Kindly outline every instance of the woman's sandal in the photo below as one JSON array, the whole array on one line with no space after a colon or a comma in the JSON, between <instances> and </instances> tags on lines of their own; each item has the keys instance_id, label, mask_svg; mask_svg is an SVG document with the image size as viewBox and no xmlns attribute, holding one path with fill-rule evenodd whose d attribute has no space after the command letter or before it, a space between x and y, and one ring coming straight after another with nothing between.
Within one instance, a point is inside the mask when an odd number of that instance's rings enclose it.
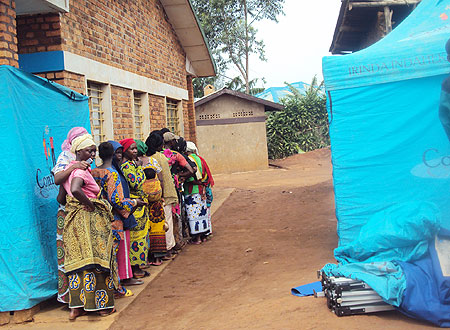
<instances>
[{"instance_id":1,"label":"woman's sandal","mask_svg":"<svg viewBox=\"0 0 450 330\"><path fill-rule=\"evenodd\" d=\"M122 286L123 291L122 292L116 291L114 295L115 300L116 299L120 299L121 298L133 296L135 294L132 291L123 287Z\"/></svg>"},{"instance_id":2,"label":"woman's sandal","mask_svg":"<svg viewBox=\"0 0 450 330\"><path fill-rule=\"evenodd\" d=\"M150 273L146 271L143 271L143 274L139 273L139 274L134 273L134 278L137 279L143 278L145 277L149 277L150 275Z\"/></svg>"},{"instance_id":3,"label":"woman's sandal","mask_svg":"<svg viewBox=\"0 0 450 330\"><path fill-rule=\"evenodd\" d=\"M130 286L137 285L141 285L145 283L142 280L134 278L130 278L130 279L123 280L122 283L125 285Z\"/></svg>"},{"instance_id":4,"label":"woman's sandal","mask_svg":"<svg viewBox=\"0 0 450 330\"><path fill-rule=\"evenodd\" d=\"M116 312L116 310L114 307L109 309L99 311L98 313L101 317L105 317L110 315Z\"/></svg>"},{"instance_id":5,"label":"woman's sandal","mask_svg":"<svg viewBox=\"0 0 450 330\"><path fill-rule=\"evenodd\" d=\"M147 269L151 267L152 263L150 262L145 265L143 266L140 266L141 269Z\"/></svg>"},{"instance_id":6,"label":"woman's sandal","mask_svg":"<svg viewBox=\"0 0 450 330\"><path fill-rule=\"evenodd\" d=\"M162 260L166 261L175 259L177 256L177 254L169 253L169 254L163 257Z\"/></svg>"},{"instance_id":7,"label":"woman's sandal","mask_svg":"<svg viewBox=\"0 0 450 330\"><path fill-rule=\"evenodd\" d=\"M76 309L71 309L71 311L69 315L69 321L75 321L77 317L79 317L87 314L87 313L84 309L78 308ZM72 314L73 311L77 311L77 313Z\"/></svg>"},{"instance_id":8,"label":"woman's sandal","mask_svg":"<svg viewBox=\"0 0 450 330\"><path fill-rule=\"evenodd\" d=\"M151 262L150 264L154 266L161 266L162 265L162 261L158 261L160 262ZM163 257L162 259L164 260Z\"/></svg>"}]
</instances>

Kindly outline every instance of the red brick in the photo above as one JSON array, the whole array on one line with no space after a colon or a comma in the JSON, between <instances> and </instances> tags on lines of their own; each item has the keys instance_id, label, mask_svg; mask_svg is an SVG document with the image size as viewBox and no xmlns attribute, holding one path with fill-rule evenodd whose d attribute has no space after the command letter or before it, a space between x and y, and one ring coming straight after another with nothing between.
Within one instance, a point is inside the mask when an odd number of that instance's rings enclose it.
<instances>
[{"instance_id":1,"label":"red brick","mask_svg":"<svg viewBox=\"0 0 450 330\"><path fill-rule=\"evenodd\" d=\"M59 14L53 14L49 16L46 16L45 18L45 22L59 22L60 20Z\"/></svg>"},{"instance_id":2,"label":"red brick","mask_svg":"<svg viewBox=\"0 0 450 330\"><path fill-rule=\"evenodd\" d=\"M56 36L60 36L61 34L62 33L58 30L56 31L46 31L45 35L48 37Z\"/></svg>"},{"instance_id":3,"label":"red brick","mask_svg":"<svg viewBox=\"0 0 450 330\"><path fill-rule=\"evenodd\" d=\"M0 36L0 41L4 40L5 41L9 42L13 42L13 36L12 38L11 34L5 33L1 33Z\"/></svg>"}]
</instances>

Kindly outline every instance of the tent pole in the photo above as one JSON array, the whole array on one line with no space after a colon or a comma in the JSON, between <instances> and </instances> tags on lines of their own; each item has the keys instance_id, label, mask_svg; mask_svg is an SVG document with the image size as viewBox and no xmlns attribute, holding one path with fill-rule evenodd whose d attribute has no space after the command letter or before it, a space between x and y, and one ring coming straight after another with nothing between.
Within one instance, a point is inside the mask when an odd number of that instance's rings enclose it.
<instances>
[{"instance_id":1,"label":"tent pole","mask_svg":"<svg viewBox=\"0 0 450 330\"><path fill-rule=\"evenodd\" d=\"M384 8L385 24L385 31L386 35L392 31L392 17L393 11L390 10L389 6L385 6Z\"/></svg>"}]
</instances>

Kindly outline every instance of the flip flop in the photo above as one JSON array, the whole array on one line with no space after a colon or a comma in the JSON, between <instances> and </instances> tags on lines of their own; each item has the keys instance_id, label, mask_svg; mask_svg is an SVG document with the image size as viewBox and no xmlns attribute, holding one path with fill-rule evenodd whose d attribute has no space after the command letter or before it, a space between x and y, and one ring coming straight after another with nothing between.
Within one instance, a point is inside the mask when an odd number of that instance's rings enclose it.
<instances>
[{"instance_id":1,"label":"flip flop","mask_svg":"<svg viewBox=\"0 0 450 330\"><path fill-rule=\"evenodd\" d=\"M98 313L101 317L105 317L110 315L116 312L116 310L114 306L112 309L99 311Z\"/></svg>"},{"instance_id":2,"label":"flip flop","mask_svg":"<svg viewBox=\"0 0 450 330\"><path fill-rule=\"evenodd\" d=\"M114 297L116 299L118 299L126 297L130 297L134 295L134 294L131 290L127 289L124 287L122 287L124 291L125 292L115 292Z\"/></svg>"},{"instance_id":3,"label":"flip flop","mask_svg":"<svg viewBox=\"0 0 450 330\"><path fill-rule=\"evenodd\" d=\"M161 266L162 265L162 261L158 261L160 262L151 262L150 264L154 266Z\"/></svg>"}]
</instances>

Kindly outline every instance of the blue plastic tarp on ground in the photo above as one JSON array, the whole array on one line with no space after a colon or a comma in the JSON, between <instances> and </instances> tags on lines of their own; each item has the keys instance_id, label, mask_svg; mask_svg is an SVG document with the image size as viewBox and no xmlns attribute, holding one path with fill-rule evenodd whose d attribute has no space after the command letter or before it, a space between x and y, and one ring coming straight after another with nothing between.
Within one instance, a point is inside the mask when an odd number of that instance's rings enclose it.
<instances>
[{"instance_id":1,"label":"blue plastic tarp on ground","mask_svg":"<svg viewBox=\"0 0 450 330\"><path fill-rule=\"evenodd\" d=\"M424 319L442 327L450 327L450 258L449 254L450 248L450 232L444 231L433 240L429 246L429 254L425 257L413 263L399 262L402 268L406 278L406 286L400 311L413 318Z\"/></svg>"},{"instance_id":2,"label":"blue plastic tarp on ground","mask_svg":"<svg viewBox=\"0 0 450 330\"><path fill-rule=\"evenodd\" d=\"M439 117L441 85L450 72L450 64L447 60L445 45L450 36L450 0L423 0L413 12L392 32L374 45L355 53L343 56L332 56L323 58L323 72L327 91L336 210L338 225L339 246L335 251L336 258L341 264L336 273L357 274L360 280L366 275L371 278L369 283L387 301L399 306L408 291L407 284L397 261L412 263L427 255L428 241L441 227L450 229L450 144ZM373 266L384 262L397 267L393 278L389 271L372 276ZM360 267L356 269L346 269L341 267ZM407 299L419 300L424 298L417 297Z\"/></svg>"},{"instance_id":3,"label":"blue plastic tarp on ground","mask_svg":"<svg viewBox=\"0 0 450 330\"><path fill-rule=\"evenodd\" d=\"M2 222L0 229L1 244L0 249L0 312L27 309L52 296L57 293L56 223L56 214L58 207L56 196L58 191L50 172L61 150L61 145L71 127L76 126L89 127L89 110L87 97L57 84L8 66L0 66L0 138L2 142L4 153L0 161L1 168L0 211Z\"/></svg>"},{"instance_id":4,"label":"blue plastic tarp on ground","mask_svg":"<svg viewBox=\"0 0 450 330\"><path fill-rule=\"evenodd\" d=\"M322 285L320 281L316 281L316 282L309 283L307 284L292 288L291 290L291 294L299 297L310 296L314 295L314 292L322 292Z\"/></svg>"}]
</instances>

